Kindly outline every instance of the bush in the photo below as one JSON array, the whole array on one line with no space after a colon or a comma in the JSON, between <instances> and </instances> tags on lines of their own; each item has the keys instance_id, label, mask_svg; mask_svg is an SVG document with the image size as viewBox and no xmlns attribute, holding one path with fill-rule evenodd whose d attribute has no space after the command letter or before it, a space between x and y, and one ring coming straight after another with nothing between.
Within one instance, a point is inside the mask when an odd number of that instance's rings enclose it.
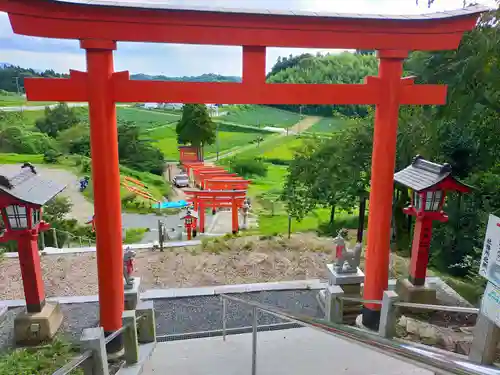
<instances>
[{"instance_id":1,"label":"bush","mask_svg":"<svg viewBox=\"0 0 500 375\"><path fill-rule=\"evenodd\" d=\"M344 228L349 229L357 229L358 227L359 221L357 216L350 216L348 217L335 219L333 225L328 222L324 222L319 224L317 233L321 236L331 236L335 237L340 229ZM367 227L368 217L369 216L365 216L365 221L364 225L365 231Z\"/></svg>"},{"instance_id":2,"label":"bush","mask_svg":"<svg viewBox=\"0 0 500 375\"><path fill-rule=\"evenodd\" d=\"M48 163L53 164L57 163L59 155L60 156L62 155L58 152L54 150L49 150L45 152L43 158L44 162Z\"/></svg>"},{"instance_id":3,"label":"bush","mask_svg":"<svg viewBox=\"0 0 500 375\"><path fill-rule=\"evenodd\" d=\"M233 159L230 163L230 167L231 171L240 175L247 178L253 176L257 176L264 177L267 175L268 167L261 159L253 159L247 158L249 159Z\"/></svg>"},{"instance_id":4,"label":"bush","mask_svg":"<svg viewBox=\"0 0 500 375\"><path fill-rule=\"evenodd\" d=\"M292 160L287 160L275 158L265 158L265 161L275 165L279 165L286 166L290 165L291 161Z\"/></svg>"}]
</instances>

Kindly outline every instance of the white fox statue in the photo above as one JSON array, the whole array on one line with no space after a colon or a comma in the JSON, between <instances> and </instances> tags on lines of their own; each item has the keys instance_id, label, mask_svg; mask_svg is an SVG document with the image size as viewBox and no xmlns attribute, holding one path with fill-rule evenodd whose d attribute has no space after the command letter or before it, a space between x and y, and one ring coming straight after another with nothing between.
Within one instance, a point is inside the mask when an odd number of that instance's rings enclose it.
<instances>
[{"instance_id":1,"label":"white fox statue","mask_svg":"<svg viewBox=\"0 0 500 375\"><path fill-rule=\"evenodd\" d=\"M359 267L362 250L362 244L357 242L352 250L347 248L345 240L347 236L347 230L341 229L338 233L337 237L334 238L333 242L335 246L336 258L334 265L335 272L340 273L352 273L357 272L358 265Z\"/></svg>"}]
</instances>

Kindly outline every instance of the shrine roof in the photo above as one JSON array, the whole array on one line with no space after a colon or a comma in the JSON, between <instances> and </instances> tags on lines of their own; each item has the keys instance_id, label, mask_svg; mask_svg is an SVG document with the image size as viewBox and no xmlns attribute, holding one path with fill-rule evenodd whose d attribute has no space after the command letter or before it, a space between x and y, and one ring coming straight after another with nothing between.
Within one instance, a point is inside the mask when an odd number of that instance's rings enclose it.
<instances>
[{"instance_id":1,"label":"shrine roof","mask_svg":"<svg viewBox=\"0 0 500 375\"><path fill-rule=\"evenodd\" d=\"M41 206L47 202L60 192L65 189L66 185L60 184L53 181L44 179L39 175L34 166L26 162L21 168L20 173L12 173L12 171L3 171L0 166L0 190L17 199L27 203L30 203Z\"/></svg>"},{"instance_id":2,"label":"shrine roof","mask_svg":"<svg viewBox=\"0 0 500 375\"><path fill-rule=\"evenodd\" d=\"M152 3L96 0L52 0L56 2L108 7L132 8L158 10L188 11L216 13L245 14L302 17L320 17L346 19L390 20L423 20L449 18L471 15L480 13L488 10L488 8L480 5L476 5L454 10L424 14L412 15L394 15L372 14L347 13L325 12L319 12L296 10L258 9L232 8L210 7L182 5L175 5L167 2L161 3L156 2Z\"/></svg>"},{"instance_id":3,"label":"shrine roof","mask_svg":"<svg viewBox=\"0 0 500 375\"><path fill-rule=\"evenodd\" d=\"M394 180L399 183L412 189L415 191L420 192L431 188L449 178L457 186L458 190L468 191L469 187L459 181L452 176L452 169L450 164L439 164L431 162L418 155L413 160L412 164L394 175Z\"/></svg>"}]
</instances>

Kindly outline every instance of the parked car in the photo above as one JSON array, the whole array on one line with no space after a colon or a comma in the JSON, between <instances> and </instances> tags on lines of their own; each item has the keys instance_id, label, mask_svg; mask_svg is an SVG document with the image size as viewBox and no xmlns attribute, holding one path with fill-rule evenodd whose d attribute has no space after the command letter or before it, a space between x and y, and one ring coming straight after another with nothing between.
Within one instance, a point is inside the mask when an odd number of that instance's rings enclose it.
<instances>
[{"instance_id":1,"label":"parked car","mask_svg":"<svg viewBox=\"0 0 500 375\"><path fill-rule=\"evenodd\" d=\"M179 188L184 187L188 187L189 185L189 179L187 175L185 174L180 174L175 176L174 175L173 181L174 185Z\"/></svg>"}]
</instances>

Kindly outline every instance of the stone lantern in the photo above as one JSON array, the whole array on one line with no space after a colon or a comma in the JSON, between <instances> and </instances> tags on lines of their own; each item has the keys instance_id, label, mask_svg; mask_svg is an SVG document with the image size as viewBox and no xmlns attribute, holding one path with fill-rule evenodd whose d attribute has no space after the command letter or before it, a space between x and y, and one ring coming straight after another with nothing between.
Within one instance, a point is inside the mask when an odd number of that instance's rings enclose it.
<instances>
[{"instance_id":1,"label":"stone lantern","mask_svg":"<svg viewBox=\"0 0 500 375\"><path fill-rule=\"evenodd\" d=\"M25 163L17 174L10 175L0 170L0 210L3 227L0 242L17 241L21 273L26 302L26 311L18 315L15 320L15 331L16 341L22 343L35 343L52 338L62 322L62 316L58 304L46 304L41 269L38 247L38 236L39 232L48 230L51 226L42 220L42 206L65 188L65 186L48 180L42 179L31 164Z\"/></svg>"},{"instance_id":2,"label":"stone lantern","mask_svg":"<svg viewBox=\"0 0 500 375\"><path fill-rule=\"evenodd\" d=\"M457 180L452 174L452 167L448 164L438 164L425 160L420 156L416 156L411 165L395 174L394 181L410 188L411 204L403 210L407 214L416 217L412 247L409 279L398 281L398 291L404 299L415 302L430 303L435 302L435 291L425 287L426 272L428 263L430 246L432 234L432 221L446 222L448 217L443 210L446 195L449 191L454 192L467 193L471 191L470 187Z\"/></svg>"},{"instance_id":3,"label":"stone lantern","mask_svg":"<svg viewBox=\"0 0 500 375\"><path fill-rule=\"evenodd\" d=\"M196 227L196 223L198 218L198 214L195 212L189 209L181 216L181 220L184 220L184 224L187 234L187 239L190 240L192 239L192 232Z\"/></svg>"}]
</instances>

